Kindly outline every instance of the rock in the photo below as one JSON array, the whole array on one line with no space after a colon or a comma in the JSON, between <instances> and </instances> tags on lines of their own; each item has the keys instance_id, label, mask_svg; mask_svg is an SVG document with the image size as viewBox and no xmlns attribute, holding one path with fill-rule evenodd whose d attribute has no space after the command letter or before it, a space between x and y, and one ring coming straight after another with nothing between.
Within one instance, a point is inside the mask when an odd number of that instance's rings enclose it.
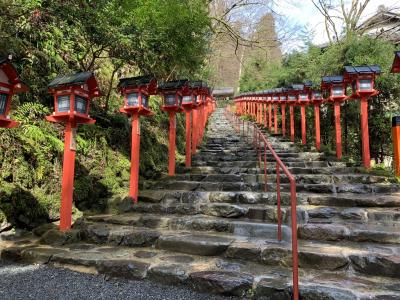
<instances>
[{"instance_id":1,"label":"rock","mask_svg":"<svg viewBox=\"0 0 400 300\"><path fill-rule=\"evenodd\" d=\"M38 236L42 236L45 233L50 230L57 230L57 226L53 223L46 223L48 224L44 224L33 229L33 233Z\"/></svg>"},{"instance_id":2,"label":"rock","mask_svg":"<svg viewBox=\"0 0 400 300\"><path fill-rule=\"evenodd\" d=\"M232 242L232 240L225 238L216 236L200 235L194 235L188 234L178 236L172 235L168 235L162 236L158 239L157 244L157 248L173 251L182 252L190 254L208 256L219 255L225 251Z\"/></svg>"},{"instance_id":3,"label":"rock","mask_svg":"<svg viewBox=\"0 0 400 300\"><path fill-rule=\"evenodd\" d=\"M312 252L303 250L299 250L299 266L302 268L312 268L320 270L337 270L346 267L349 263L349 258L340 253L334 253L332 254L324 253L324 251L318 252Z\"/></svg>"},{"instance_id":4,"label":"rock","mask_svg":"<svg viewBox=\"0 0 400 300\"><path fill-rule=\"evenodd\" d=\"M348 228L344 226L336 224L307 224L298 226L298 232L299 238L303 239L318 240L335 241L342 240L348 238L350 233Z\"/></svg>"},{"instance_id":5,"label":"rock","mask_svg":"<svg viewBox=\"0 0 400 300\"><path fill-rule=\"evenodd\" d=\"M99 273L107 275L111 277L119 278L123 278L136 280L145 278L149 267L149 264L137 261L131 260L104 260L97 263L96 267Z\"/></svg>"},{"instance_id":6,"label":"rock","mask_svg":"<svg viewBox=\"0 0 400 300\"><path fill-rule=\"evenodd\" d=\"M209 201L211 202L230 203L235 203L237 200L237 194L233 192L212 192L211 194L210 192Z\"/></svg>"},{"instance_id":7,"label":"rock","mask_svg":"<svg viewBox=\"0 0 400 300\"><path fill-rule=\"evenodd\" d=\"M125 235L124 235L120 244L120 245L125 246L129 246L133 247L138 246L150 246L154 245L154 244L161 234L162 233L160 233L156 231L138 231L136 232L132 232Z\"/></svg>"},{"instance_id":8,"label":"rock","mask_svg":"<svg viewBox=\"0 0 400 300\"><path fill-rule=\"evenodd\" d=\"M267 246L266 248L262 249L261 254L261 259L264 264L269 265L276 265L280 266L291 267L292 263L292 261L291 250L282 247L276 246Z\"/></svg>"},{"instance_id":9,"label":"rock","mask_svg":"<svg viewBox=\"0 0 400 300\"><path fill-rule=\"evenodd\" d=\"M21 254L22 258L24 262L32 263L36 263L47 264L54 255L67 252L67 250L59 248L42 248L38 247L38 248L34 247L36 248L29 248L22 251Z\"/></svg>"},{"instance_id":10,"label":"rock","mask_svg":"<svg viewBox=\"0 0 400 300\"><path fill-rule=\"evenodd\" d=\"M156 256L157 254L156 252L144 251L137 251L134 255L139 258L151 258Z\"/></svg>"},{"instance_id":11,"label":"rock","mask_svg":"<svg viewBox=\"0 0 400 300\"><path fill-rule=\"evenodd\" d=\"M139 192L139 197L138 195L139 202L144 202L157 203L161 202L164 198L165 196L165 192L160 191L146 190L142 190L140 191Z\"/></svg>"},{"instance_id":12,"label":"rock","mask_svg":"<svg viewBox=\"0 0 400 300\"><path fill-rule=\"evenodd\" d=\"M357 271L364 274L377 276L376 275L392 277L396 278L400 278L400 256L390 255L392 256L383 256L367 255L369 256L361 255L350 255L350 258L353 268Z\"/></svg>"},{"instance_id":13,"label":"rock","mask_svg":"<svg viewBox=\"0 0 400 300\"><path fill-rule=\"evenodd\" d=\"M338 210L336 208L328 207L321 207L323 208L318 208L307 211L310 218L321 218L328 219L333 217L338 214Z\"/></svg>"},{"instance_id":14,"label":"rock","mask_svg":"<svg viewBox=\"0 0 400 300\"><path fill-rule=\"evenodd\" d=\"M173 264L171 265L161 265L155 266L150 269L149 270L148 275L149 279L154 280L160 282L164 284L169 284L173 285L180 284L184 283L187 280L188 276L187 271L180 265Z\"/></svg>"},{"instance_id":15,"label":"rock","mask_svg":"<svg viewBox=\"0 0 400 300\"><path fill-rule=\"evenodd\" d=\"M300 285L300 298L303 300L356 300L359 298L350 291L339 289L339 288L320 285Z\"/></svg>"},{"instance_id":16,"label":"rock","mask_svg":"<svg viewBox=\"0 0 400 300\"><path fill-rule=\"evenodd\" d=\"M240 217L246 214L248 210L244 208L237 205L218 203L213 203L215 204L205 204L201 206L201 210L203 214L208 215L220 217L231 218L235 218Z\"/></svg>"},{"instance_id":17,"label":"rock","mask_svg":"<svg viewBox=\"0 0 400 300\"><path fill-rule=\"evenodd\" d=\"M252 244L254 243L239 242L235 242L230 245L227 250L225 254L226 257L229 258L241 259L253 261L260 261L261 259L261 250L259 246Z\"/></svg>"},{"instance_id":18,"label":"rock","mask_svg":"<svg viewBox=\"0 0 400 300\"><path fill-rule=\"evenodd\" d=\"M255 299L262 300L292 300L291 291L291 286L287 283L285 279L267 278L262 278L257 284L255 290Z\"/></svg>"},{"instance_id":19,"label":"rock","mask_svg":"<svg viewBox=\"0 0 400 300\"><path fill-rule=\"evenodd\" d=\"M13 227L13 225L6 220L3 220L0 224L0 233L3 232L11 230Z\"/></svg>"},{"instance_id":20,"label":"rock","mask_svg":"<svg viewBox=\"0 0 400 300\"><path fill-rule=\"evenodd\" d=\"M22 250L25 248L19 247L11 247L3 249L2 249L0 253L1 253L1 259L7 261L9 261L18 262L22 260Z\"/></svg>"},{"instance_id":21,"label":"rock","mask_svg":"<svg viewBox=\"0 0 400 300\"><path fill-rule=\"evenodd\" d=\"M65 244L68 239L68 235L64 232L61 231L57 229L50 229L44 233L39 241L41 244L54 245L61 245Z\"/></svg>"},{"instance_id":22,"label":"rock","mask_svg":"<svg viewBox=\"0 0 400 300\"><path fill-rule=\"evenodd\" d=\"M165 261L174 263L189 264L193 262L194 260L194 258L190 256L182 255L177 255L175 256L165 256L160 258L161 260L165 260Z\"/></svg>"},{"instance_id":23,"label":"rock","mask_svg":"<svg viewBox=\"0 0 400 300\"><path fill-rule=\"evenodd\" d=\"M199 291L203 292L226 295L231 295L241 297L245 297L248 292L252 287L253 281L253 276L245 274L235 272L215 271L203 271L199 272L194 272L189 275L190 286L195 289Z\"/></svg>"},{"instance_id":24,"label":"rock","mask_svg":"<svg viewBox=\"0 0 400 300\"><path fill-rule=\"evenodd\" d=\"M368 217L367 216L367 211L363 209L359 208L350 208L343 210L340 214L342 218L347 219L352 219L365 221Z\"/></svg>"}]
</instances>

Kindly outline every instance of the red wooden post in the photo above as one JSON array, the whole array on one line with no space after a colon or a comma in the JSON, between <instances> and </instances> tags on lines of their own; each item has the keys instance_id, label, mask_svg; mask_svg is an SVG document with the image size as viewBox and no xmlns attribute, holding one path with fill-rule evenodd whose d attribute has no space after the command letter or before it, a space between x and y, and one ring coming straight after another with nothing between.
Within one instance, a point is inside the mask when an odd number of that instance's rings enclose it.
<instances>
[{"instance_id":1,"label":"red wooden post","mask_svg":"<svg viewBox=\"0 0 400 300\"><path fill-rule=\"evenodd\" d=\"M320 135L320 106L319 104L315 104L314 107L315 126L315 132L316 144L316 148L319 152L320 150L320 142L321 144Z\"/></svg>"},{"instance_id":2,"label":"red wooden post","mask_svg":"<svg viewBox=\"0 0 400 300\"><path fill-rule=\"evenodd\" d=\"M290 105L289 107L290 113L290 138L293 143L295 140L295 130L294 113L294 105Z\"/></svg>"},{"instance_id":3,"label":"red wooden post","mask_svg":"<svg viewBox=\"0 0 400 300\"><path fill-rule=\"evenodd\" d=\"M282 105L281 106L282 122L282 135L285 136L286 136L286 105L284 104Z\"/></svg>"},{"instance_id":4,"label":"red wooden post","mask_svg":"<svg viewBox=\"0 0 400 300\"><path fill-rule=\"evenodd\" d=\"M132 138L131 147L131 164L130 185L130 189L129 196L133 199L134 203L138 203L138 191L139 171L139 167L140 145L140 121L138 113L132 113L132 127L131 140Z\"/></svg>"},{"instance_id":5,"label":"red wooden post","mask_svg":"<svg viewBox=\"0 0 400 300\"><path fill-rule=\"evenodd\" d=\"M268 123L267 116L267 105L268 104L264 103L264 128L267 128L267 121Z\"/></svg>"},{"instance_id":6,"label":"red wooden post","mask_svg":"<svg viewBox=\"0 0 400 300\"><path fill-rule=\"evenodd\" d=\"M277 134L278 132L278 121L277 117L278 111L277 113L278 109L278 105L276 103L274 106L274 133Z\"/></svg>"},{"instance_id":7,"label":"red wooden post","mask_svg":"<svg viewBox=\"0 0 400 300\"><path fill-rule=\"evenodd\" d=\"M270 131L272 128L272 105L270 102L268 105L268 110L269 120L268 125Z\"/></svg>"},{"instance_id":8,"label":"red wooden post","mask_svg":"<svg viewBox=\"0 0 400 300\"><path fill-rule=\"evenodd\" d=\"M193 128L192 137L192 145L191 143L192 149L192 154L194 154L196 153L197 145L197 137L198 123L197 116L198 114L198 110L196 109L193 110L192 119L192 124Z\"/></svg>"},{"instance_id":9,"label":"red wooden post","mask_svg":"<svg viewBox=\"0 0 400 300\"><path fill-rule=\"evenodd\" d=\"M71 229L72 219L72 205L73 199L74 181L75 159L76 143L76 125L70 122L66 122L64 145L63 169L62 176L62 188L61 197L60 220L60 230L65 231Z\"/></svg>"},{"instance_id":10,"label":"red wooden post","mask_svg":"<svg viewBox=\"0 0 400 300\"><path fill-rule=\"evenodd\" d=\"M363 163L365 168L369 168L371 167L370 162L370 153L369 138L368 117L368 101L366 97L362 97L361 100L361 122L362 144L362 153Z\"/></svg>"},{"instance_id":11,"label":"red wooden post","mask_svg":"<svg viewBox=\"0 0 400 300\"><path fill-rule=\"evenodd\" d=\"M336 143L336 154L338 159L341 159L342 157L342 148L341 129L340 110L340 102L336 101L334 103L334 111L335 123Z\"/></svg>"},{"instance_id":12,"label":"red wooden post","mask_svg":"<svg viewBox=\"0 0 400 300\"><path fill-rule=\"evenodd\" d=\"M302 144L305 145L306 143L306 109L305 105L301 105L301 128L302 140Z\"/></svg>"},{"instance_id":13,"label":"red wooden post","mask_svg":"<svg viewBox=\"0 0 400 300\"><path fill-rule=\"evenodd\" d=\"M168 173L171 177L175 175L175 159L176 139L176 116L175 112L169 112L169 158L168 169Z\"/></svg>"}]
</instances>

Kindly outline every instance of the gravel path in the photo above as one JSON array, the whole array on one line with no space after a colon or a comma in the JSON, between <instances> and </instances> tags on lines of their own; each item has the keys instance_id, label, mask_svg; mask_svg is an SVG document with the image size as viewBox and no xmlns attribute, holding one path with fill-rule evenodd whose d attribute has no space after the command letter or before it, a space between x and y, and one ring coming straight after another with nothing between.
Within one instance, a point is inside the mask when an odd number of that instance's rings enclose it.
<instances>
[{"instance_id":1,"label":"gravel path","mask_svg":"<svg viewBox=\"0 0 400 300\"><path fill-rule=\"evenodd\" d=\"M75 299L126 299L145 300L150 299L181 300L225 300L230 298L223 298L197 293L185 287L174 287L161 285L146 281L107 280L101 276L79 273L68 270L53 268L42 265L30 265L8 264L0 262L0 299L14 300L19 299L38 299L42 300L53 299L66 299L70 300Z\"/></svg>"}]
</instances>

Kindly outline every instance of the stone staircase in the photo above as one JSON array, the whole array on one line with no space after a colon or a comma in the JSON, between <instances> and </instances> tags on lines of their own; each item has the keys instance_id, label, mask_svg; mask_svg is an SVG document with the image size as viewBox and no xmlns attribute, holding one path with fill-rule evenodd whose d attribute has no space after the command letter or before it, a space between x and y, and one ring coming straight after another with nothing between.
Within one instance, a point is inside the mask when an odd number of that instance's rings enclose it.
<instances>
[{"instance_id":1,"label":"stone staircase","mask_svg":"<svg viewBox=\"0 0 400 300\"><path fill-rule=\"evenodd\" d=\"M185 284L204 292L258 299L291 299L291 282L292 278L291 259L290 198L288 181L282 173L283 241L277 242L276 179L274 160L268 155L268 192L264 192L263 170L258 169L256 152L251 146L251 141L238 135L225 117L222 109L218 109L211 118L206 141L194 158L192 169L180 167L176 176L142 183L138 205L126 207L121 213L87 216L77 221L70 233L62 234L55 230L36 230L37 238L23 238L7 244L0 256L5 259L45 263L81 271L131 279L149 279L172 285ZM297 184L300 285L301 299L400 299L400 187L393 178L364 174L362 168L326 158L317 152L302 152L294 145L277 136L268 136L277 153L295 176Z\"/></svg>"}]
</instances>

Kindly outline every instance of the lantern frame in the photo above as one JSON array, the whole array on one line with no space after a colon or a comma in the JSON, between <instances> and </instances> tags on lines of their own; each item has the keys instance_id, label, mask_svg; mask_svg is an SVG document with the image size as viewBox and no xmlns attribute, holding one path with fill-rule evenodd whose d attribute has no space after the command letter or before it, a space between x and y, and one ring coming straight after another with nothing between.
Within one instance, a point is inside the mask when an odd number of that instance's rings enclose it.
<instances>
[{"instance_id":1,"label":"lantern frame","mask_svg":"<svg viewBox=\"0 0 400 300\"><path fill-rule=\"evenodd\" d=\"M162 82L158 85L157 90L162 96L163 104L161 108L163 111L172 112L182 112L183 110L182 103L184 94L188 93L189 89L188 85L189 81L186 79L182 79L178 80L170 81L166 82ZM168 103L167 97L172 96L174 100L174 103Z\"/></svg>"},{"instance_id":2,"label":"lantern frame","mask_svg":"<svg viewBox=\"0 0 400 300\"><path fill-rule=\"evenodd\" d=\"M376 65L369 66L344 66L344 80L346 83L351 85L352 91L351 99L355 99L367 96L367 97L377 95L378 91L374 89L375 84L375 80L376 76L380 75L381 71L380 67ZM362 81L369 81L369 89L363 89L362 87Z\"/></svg>"},{"instance_id":3,"label":"lantern frame","mask_svg":"<svg viewBox=\"0 0 400 300\"><path fill-rule=\"evenodd\" d=\"M58 76L48 85L48 91L53 95L54 103L54 111L52 115L46 117L46 120L53 122L69 122L73 121L77 124L94 124L95 120L90 118L89 112L90 110L90 103L93 98L101 96L96 78L92 72L83 72L74 74ZM82 97L87 101L84 113L76 111L76 97ZM69 96L69 110L65 111L59 111L59 98Z\"/></svg>"},{"instance_id":4,"label":"lantern frame","mask_svg":"<svg viewBox=\"0 0 400 300\"><path fill-rule=\"evenodd\" d=\"M400 73L400 51L395 51L394 53L395 55L391 70L392 73Z\"/></svg>"},{"instance_id":5,"label":"lantern frame","mask_svg":"<svg viewBox=\"0 0 400 300\"><path fill-rule=\"evenodd\" d=\"M14 128L18 126L19 122L11 120L9 115L11 108L11 104L13 95L16 94L28 91L28 87L21 81L18 74L9 57L0 57L0 94L3 98L1 102L4 103L2 111L0 111L0 128Z\"/></svg>"},{"instance_id":6,"label":"lantern frame","mask_svg":"<svg viewBox=\"0 0 400 300\"><path fill-rule=\"evenodd\" d=\"M149 100L150 96L156 94L157 84L157 80L153 76L149 75L135 77L125 78L120 79L119 83L117 88L123 97L124 105L120 108L120 112L129 115L137 114L147 116L155 114L151 110L149 106ZM129 96L133 94L137 94L137 105L130 105L129 100ZM147 98L147 105L142 101Z\"/></svg>"},{"instance_id":7,"label":"lantern frame","mask_svg":"<svg viewBox=\"0 0 400 300\"><path fill-rule=\"evenodd\" d=\"M322 79L321 86L321 90L324 91L328 92L327 99L328 101L333 102L339 102L347 100L349 98L346 94L346 84L344 80L343 76L339 75L340 76L323 76ZM343 92L340 94L335 94L335 89L337 90L338 87Z\"/></svg>"},{"instance_id":8,"label":"lantern frame","mask_svg":"<svg viewBox=\"0 0 400 300\"><path fill-rule=\"evenodd\" d=\"M310 102L313 104L321 104L326 100L324 100L322 91L318 89L311 89L310 92L311 97ZM317 96L318 95L320 96Z\"/></svg>"}]
</instances>

